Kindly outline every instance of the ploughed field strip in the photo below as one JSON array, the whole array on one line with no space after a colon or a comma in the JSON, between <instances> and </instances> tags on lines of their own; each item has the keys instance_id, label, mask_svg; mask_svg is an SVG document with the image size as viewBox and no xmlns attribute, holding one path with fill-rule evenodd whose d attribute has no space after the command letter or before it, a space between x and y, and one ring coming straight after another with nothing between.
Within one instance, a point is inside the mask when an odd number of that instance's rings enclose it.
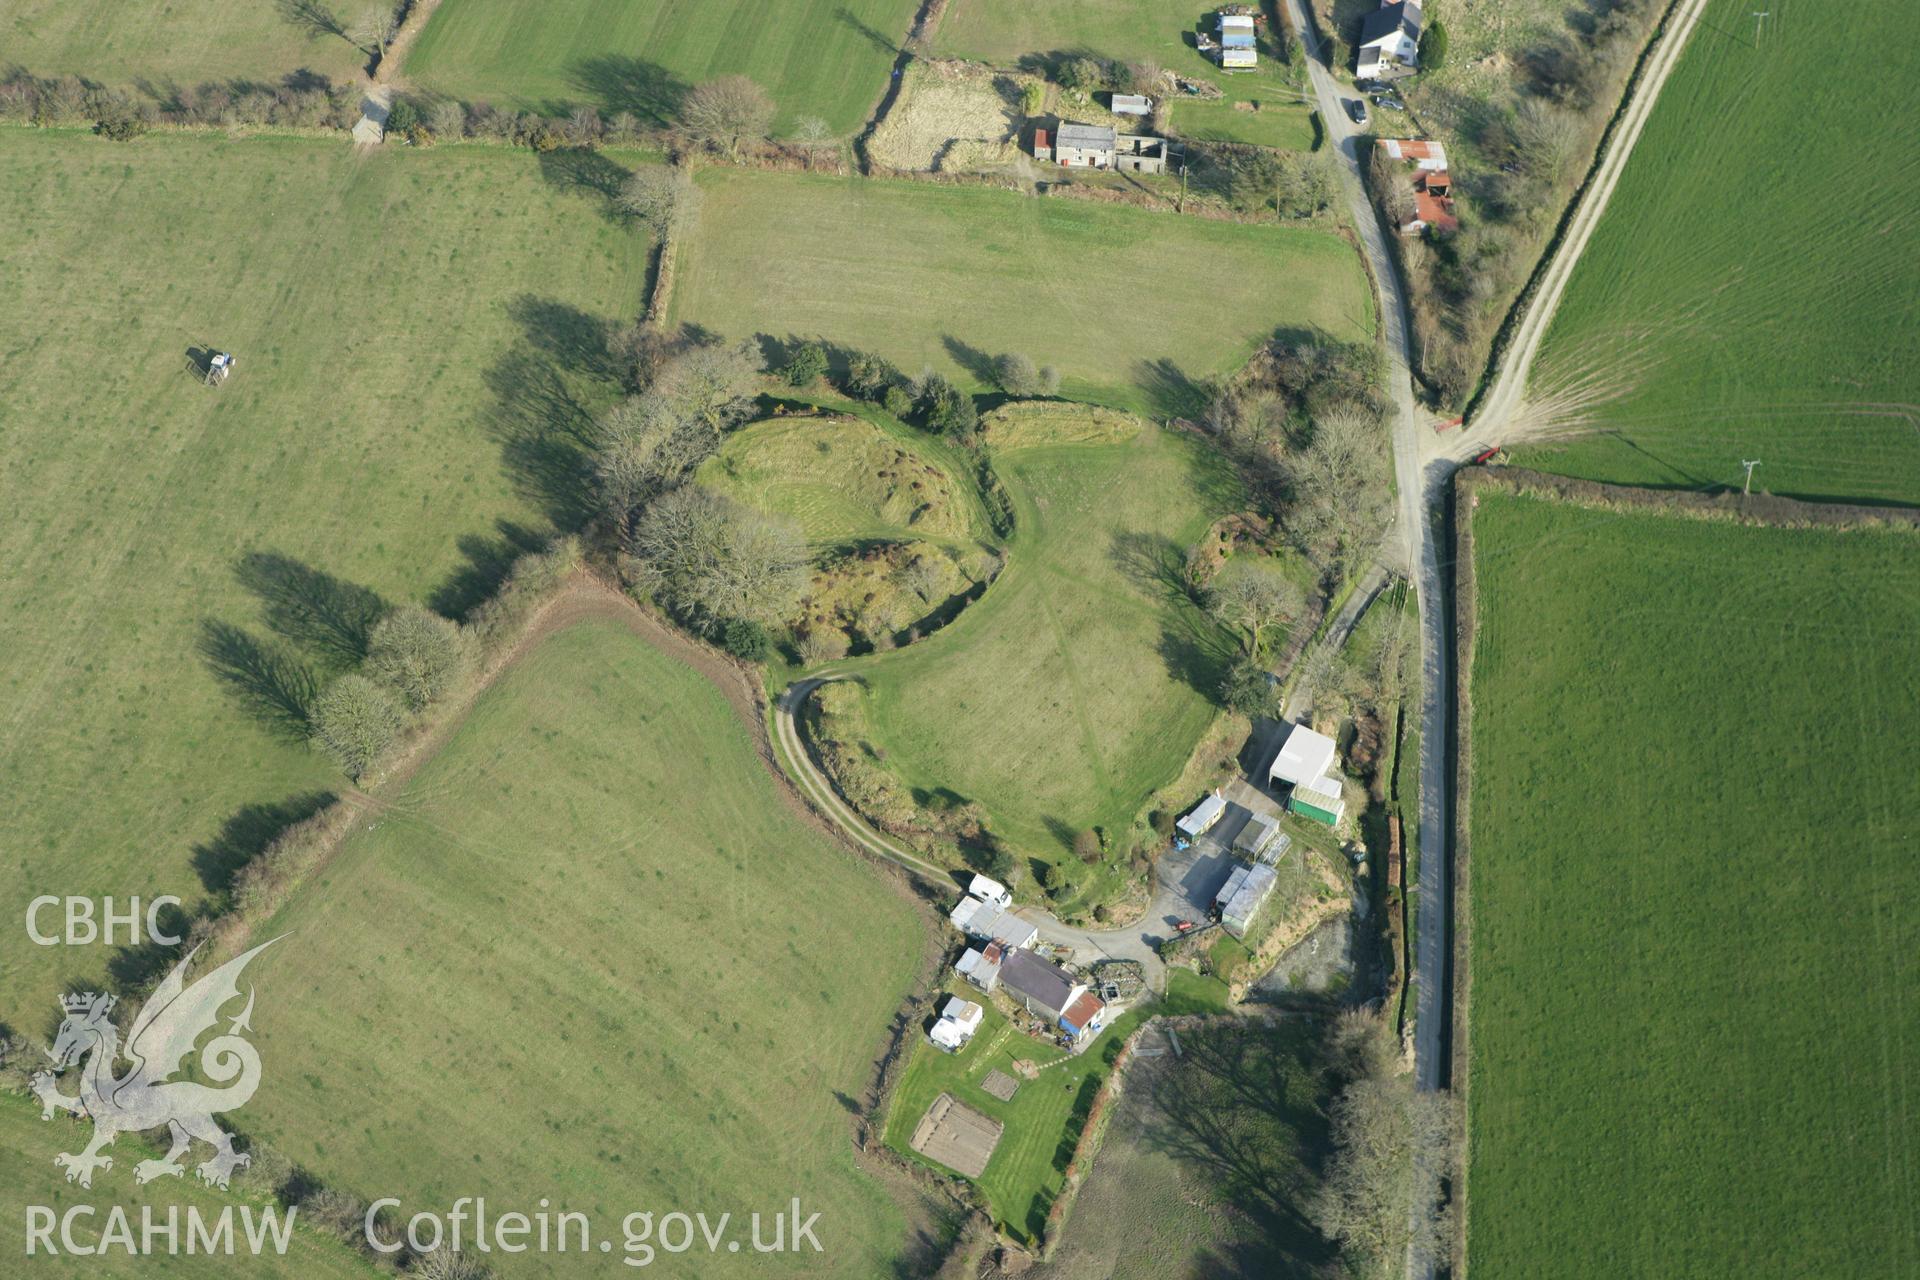
<instances>
[{"instance_id":1,"label":"ploughed field strip","mask_svg":"<svg viewBox=\"0 0 1920 1280\"><path fill-rule=\"evenodd\" d=\"M1920 931L1910 910L1911 816L1920 804L1920 740L1910 731L1920 674L1906 657L1920 628L1920 539L1912 530L1757 527L1481 491L1473 515L1476 629L1471 659L1469 898L1468 1255L1475 1276L1720 1276L1755 1273L1906 1277L1920 1267L1920 1131L1910 1047L1920 1041Z\"/></svg>"},{"instance_id":2,"label":"ploughed field strip","mask_svg":"<svg viewBox=\"0 0 1920 1280\"><path fill-rule=\"evenodd\" d=\"M1920 222L1913 212L1920 162L1895 115L1880 109L1881 87L1920 79L1920 55L1911 41L1885 41L1883 33L1913 16L1902 0L1781 8L1761 21L1756 48L1754 6L1719 0L1710 7L1664 90L1555 314L1529 385L1557 418L1588 421L1588 439L1528 455L1529 464L1600 480L1689 488L1743 483L1742 461L1757 458L1756 487L1810 499L1920 503ZM1885 46L1867 78L1835 73L1863 48Z\"/></svg>"},{"instance_id":3,"label":"ploughed field strip","mask_svg":"<svg viewBox=\"0 0 1920 1280\"><path fill-rule=\"evenodd\" d=\"M593 407L598 384L577 375L601 322L631 315L645 291L648 243L579 195L550 184L536 155L483 146L355 155L336 139L155 135L123 148L77 133L0 129L0 223L7 228L0 268L0 399L6 407L0 542L0 784L24 802L0 810L0 897L23 904L37 893L180 895L191 906L340 779L305 743L302 716L318 684L357 658L375 607L423 600L456 612L481 598L514 548L579 515L549 414L557 401ZM28 945L10 954L0 1021L34 1028L80 956ZM204 385L200 363L212 348L236 353L238 371L217 389Z\"/></svg>"},{"instance_id":4,"label":"ploughed field strip","mask_svg":"<svg viewBox=\"0 0 1920 1280\"><path fill-rule=\"evenodd\" d=\"M353 836L264 931L289 935L260 963L260 1054L282 1081L248 1108L259 1134L332 1184L442 1212L459 1195L485 1195L498 1213L542 1198L589 1215L601 1233L638 1208L772 1213L796 1195L821 1216L823 1253L781 1259L798 1275L882 1274L910 1235L901 1207L852 1161L846 1098L865 1087L883 1027L906 993L924 944L918 915L883 879L798 817L767 772L736 712L703 676L613 621L583 621L544 640L486 692L451 740ZM550 1255L494 1262L507 1276L604 1273L606 1258ZM748 1251L702 1261L701 1275L763 1273L769 1261Z\"/></svg>"}]
</instances>

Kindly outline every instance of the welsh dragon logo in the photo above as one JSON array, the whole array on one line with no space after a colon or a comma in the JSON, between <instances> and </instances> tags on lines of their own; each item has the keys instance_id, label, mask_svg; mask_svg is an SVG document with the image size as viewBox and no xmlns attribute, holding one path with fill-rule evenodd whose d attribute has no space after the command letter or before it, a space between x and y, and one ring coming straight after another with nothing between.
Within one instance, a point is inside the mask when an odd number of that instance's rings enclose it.
<instances>
[{"instance_id":1,"label":"welsh dragon logo","mask_svg":"<svg viewBox=\"0 0 1920 1280\"><path fill-rule=\"evenodd\" d=\"M35 1076L31 1087L42 1103L42 1120L50 1120L56 1108L94 1120L94 1136L83 1152L55 1156L68 1181L90 1189L95 1169L111 1170L113 1159L100 1153L121 1133L168 1127L173 1145L162 1159L142 1160L135 1169L136 1184L185 1173L181 1160L195 1138L214 1147L214 1154L195 1168L201 1181L225 1189L233 1172L251 1160L233 1149L233 1138L213 1121L213 1115L237 1110L253 1097L262 1076L259 1055L245 1037L255 1001L250 987L244 1009L198 1052L199 1071L219 1088L190 1080L172 1080L203 1034L217 1025L221 1008L239 996L238 980L246 965L278 938L249 950L187 986L183 976L200 947L188 953L149 997L129 1027L124 1052L111 1014L117 998L106 994L87 993L62 997L65 1017L49 1056L56 1066ZM58 1093L56 1075L80 1062L78 1097ZM125 1075L115 1076L115 1063L122 1055L132 1065Z\"/></svg>"}]
</instances>

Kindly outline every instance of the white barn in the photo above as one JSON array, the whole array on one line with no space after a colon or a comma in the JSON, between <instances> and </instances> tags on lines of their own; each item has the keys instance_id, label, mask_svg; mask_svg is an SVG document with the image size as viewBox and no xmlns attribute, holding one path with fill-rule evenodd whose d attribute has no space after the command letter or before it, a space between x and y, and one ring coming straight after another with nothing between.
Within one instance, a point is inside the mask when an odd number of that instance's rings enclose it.
<instances>
[{"instance_id":1,"label":"white barn","mask_svg":"<svg viewBox=\"0 0 1920 1280\"><path fill-rule=\"evenodd\" d=\"M1337 754L1337 745L1333 739L1299 723L1292 728L1270 770L1269 785L1295 786L1311 782L1333 771Z\"/></svg>"}]
</instances>

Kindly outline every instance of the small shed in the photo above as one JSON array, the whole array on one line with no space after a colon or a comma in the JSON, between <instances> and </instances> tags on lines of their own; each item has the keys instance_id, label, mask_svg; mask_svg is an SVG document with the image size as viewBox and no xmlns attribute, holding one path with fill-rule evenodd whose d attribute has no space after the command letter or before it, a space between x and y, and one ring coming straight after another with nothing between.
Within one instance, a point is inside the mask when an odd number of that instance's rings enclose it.
<instances>
[{"instance_id":1,"label":"small shed","mask_svg":"<svg viewBox=\"0 0 1920 1280\"><path fill-rule=\"evenodd\" d=\"M1191 811L1176 822L1176 829L1184 836L1191 839L1203 834L1219 821L1226 808L1226 801L1216 793L1206 797Z\"/></svg>"},{"instance_id":2,"label":"small shed","mask_svg":"<svg viewBox=\"0 0 1920 1280\"><path fill-rule=\"evenodd\" d=\"M1244 937L1253 920L1272 892L1277 882L1277 875L1270 866L1259 865L1244 868L1237 888L1221 909L1221 925L1228 933L1237 938Z\"/></svg>"},{"instance_id":3,"label":"small shed","mask_svg":"<svg viewBox=\"0 0 1920 1280\"><path fill-rule=\"evenodd\" d=\"M1219 16L1220 61L1223 68L1251 68L1257 64L1256 40L1254 21L1251 15L1222 12Z\"/></svg>"},{"instance_id":4,"label":"small shed","mask_svg":"<svg viewBox=\"0 0 1920 1280\"><path fill-rule=\"evenodd\" d=\"M1338 747L1333 739L1302 724L1296 724L1292 728L1270 770L1269 783L1296 786L1327 775L1334 767Z\"/></svg>"},{"instance_id":5,"label":"small shed","mask_svg":"<svg viewBox=\"0 0 1920 1280\"><path fill-rule=\"evenodd\" d=\"M1036 127L1033 133L1032 152L1034 159L1044 162L1049 162L1053 160L1053 149L1050 131L1044 127Z\"/></svg>"},{"instance_id":6,"label":"small shed","mask_svg":"<svg viewBox=\"0 0 1920 1280\"><path fill-rule=\"evenodd\" d=\"M1270 862L1274 859L1265 856L1270 848L1281 838L1278 820L1266 814L1254 813L1236 836L1233 845L1234 851L1252 861Z\"/></svg>"},{"instance_id":7,"label":"small shed","mask_svg":"<svg viewBox=\"0 0 1920 1280\"><path fill-rule=\"evenodd\" d=\"M1331 827L1337 825L1345 813L1342 779L1335 773L1295 786L1289 800L1289 808L1291 812L1323 823Z\"/></svg>"},{"instance_id":8,"label":"small shed","mask_svg":"<svg viewBox=\"0 0 1920 1280\"><path fill-rule=\"evenodd\" d=\"M1152 99L1144 95L1128 94L1113 94L1110 109L1113 113L1147 117L1152 111Z\"/></svg>"},{"instance_id":9,"label":"small shed","mask_svg":"<svg viewBox=\"0 0 1920 1280\"><path fill-rule=\"evenodd\" d=\"M998 986L1000 969L1004 950L998 942L989 942L979 947L968 947L955 966L956 971L975 987L990 994Z\"/></svg>"}]
</instances>

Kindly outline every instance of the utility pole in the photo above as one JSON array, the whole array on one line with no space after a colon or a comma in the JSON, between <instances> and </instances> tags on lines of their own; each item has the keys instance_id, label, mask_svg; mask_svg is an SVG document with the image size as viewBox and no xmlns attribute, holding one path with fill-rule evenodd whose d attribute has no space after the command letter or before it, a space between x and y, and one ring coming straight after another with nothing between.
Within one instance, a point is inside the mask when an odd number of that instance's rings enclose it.
<instances>
[{"instance_id":1,"label":"utility pole","mask_svg":"<svg viewBox=\"0 0 1920 1280\"><path fill-rule=\"evenodd\" d=\"M1760 464L1760 460L1743 460L1742 464L1745 469L1745 482L1743 486L1743 496L1750 494L1752 473L1755 467Z\"/></svg>"},{"instance_id":2,"label":"utility pole","mask_svg":"<svg viewBox=\"0 0 1920 1280\"><path fill-rule=\"evenodd\" d=\"M1752 16L1756 17L1756 36L1754 44L1756 49L1759 47L1759 43L1762 25L1765 18L1770 16L1770 11L1753 11Z\"/></svg>"}]
</instances>

